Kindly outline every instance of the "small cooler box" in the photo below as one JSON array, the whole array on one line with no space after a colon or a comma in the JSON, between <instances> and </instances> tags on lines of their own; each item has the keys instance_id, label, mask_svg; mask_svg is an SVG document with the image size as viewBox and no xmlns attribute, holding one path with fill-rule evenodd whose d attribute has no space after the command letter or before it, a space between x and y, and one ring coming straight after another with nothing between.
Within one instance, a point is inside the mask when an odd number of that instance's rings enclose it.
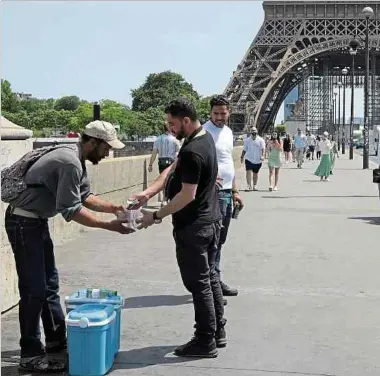
<instances>
[{"instance_id":1,"label":"small cooler box","mask_svg":"<svg viewBox=\"0 0 380 376\"><path fill-rule=\"evenodd\" d=\"M85 304L69 312L66 317L68 344L69 366L69 374L72 376L103 376L110 370L113 364L115 355L114 352L116 336L116 312L113 305L101 304Z\"/></svg>"},{"instance_id":2,"label":"small cooler box","mask_svg":"<svg viewBox=\"0 0 380 376\"><path fill-rule=\"evenodd\" d=\"M109 304L113 305L116 312L116 332L115 353L115 357L120 349L121 323L121 311L124 306L124 299L115 292L110 290L102 289L81 289L71 295L65 298L65 302L66 312L68 313L72 310L84 304Z\"/></svg>"}]
</instances>

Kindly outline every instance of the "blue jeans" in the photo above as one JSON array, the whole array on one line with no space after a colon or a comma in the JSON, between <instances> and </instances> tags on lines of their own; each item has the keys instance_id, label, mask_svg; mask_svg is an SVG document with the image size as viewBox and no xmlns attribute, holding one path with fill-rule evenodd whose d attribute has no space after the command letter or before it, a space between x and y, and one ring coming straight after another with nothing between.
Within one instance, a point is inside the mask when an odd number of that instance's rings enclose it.
<instances>
[{"instance_id":1,"label":"blue jeans","mask_svg":"<svg viewBox=\"0 0 380 376\"><path fill-rule=\"evenodd\" d=\"M219 190L218 195L219 203L222 216L222 226L219 239L216 257L216 270L219 275L220 279L222 279L222 273L220 265L221 251L222 247L226 241L231 220L233 211L233 203L232 190Z\"/></svg>"},{"instance_id":2,"label":"blue jeans","mask_svg":"<svg viewBox=\"0 0 380 376\"><path fill-rule=\"evenodd\" d=\"M47 345L64 342L66 338L65 316L60 303L59 293L59 278L55 263L53 243L49 233L48 223L47 219L24 217L12 214L12 208L8 206L5 216L5 228L13 251L18 277L18 284L20 297L19 308L19 319L21 336L20 340L21 358L33 357L44 353L44 348L41 342L40 319L42 320Z\"/></svg>"}]
</instances>

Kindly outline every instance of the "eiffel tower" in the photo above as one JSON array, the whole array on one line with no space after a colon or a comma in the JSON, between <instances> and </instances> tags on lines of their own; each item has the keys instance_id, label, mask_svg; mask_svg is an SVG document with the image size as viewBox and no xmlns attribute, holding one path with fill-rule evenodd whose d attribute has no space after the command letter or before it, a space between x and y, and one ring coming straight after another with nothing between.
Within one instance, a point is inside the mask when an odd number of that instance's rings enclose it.
<instances>
[{"instance_id":1,"label":"eiffel tower","mask_svg":"<svg viewBox=\"0 0 380 376\"><path fill-rule=\"evenodd\" d=\"M230 124L235 131L242 131L249 125L258 127L260 133L266 132L272 127L279 109L285 98L295 86L300 88L303 112L298 115L310 126L316 121L318 130L325 129L332 119L334 90L343 79L342 68L351 67L350 43L354 38L359 41L355 72L355 87L363 86L363 80L359 78L365 74L365 52L364 45L366 26L366 20L362 13L364 6L371 6L375 14L369 21L369 39L371 66L369 101L370 108L369 119L371 124L380 124L380 1L361 1L263 1L265 16L264 21L259 31L230 80L224 93L231 100L232 110ZM349 84L351 77L344 77Z\"/></svg>"}]
</instances>

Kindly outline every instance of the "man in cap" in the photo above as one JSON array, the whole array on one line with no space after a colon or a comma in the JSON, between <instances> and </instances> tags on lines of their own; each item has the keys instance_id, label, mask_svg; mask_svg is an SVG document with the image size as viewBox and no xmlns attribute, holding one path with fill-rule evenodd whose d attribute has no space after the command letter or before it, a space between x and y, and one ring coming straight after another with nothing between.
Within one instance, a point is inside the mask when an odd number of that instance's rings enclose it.
<instances>
[{"instance_id":1,"label":"man in cap","mask_svg":"<svg viewBox=\"0 0 380 376\"><path fill-rule=\"evenodd\" d=\"M95 165L108 156L111 148L120 149L125 145L118 140L115 129L112 124L98 120L87 124L81 139L76 146L58 147L47 153L41 155L29 168L23 178L27 188L9 203L5 216L5 227L14 255L18 277L20 300L19 304L20 340L21 353L20 362L20 369L31 372L62 372L66 366L64 362L48 361L46 353L58 353L66 349L66 334L65 317L60 303L58 271L55 264L53 243L49 232L48 219L60 213L67 222L73 221L88 227L99 228L124 234L131 232L116 219L107 222L95 216L91 211L115 214L124 207L107 202L92 194L86 170L86 159ZM41 344L40 318L43 322L46 347Z\"/></svg>"},{"instance_id":2,"label":"man in cap","mask_svg":"<svg viewBox=\"0 0 380 376\"><path fill-rule=\"evenodd\" d=\"M258 133L257 128L251 126L250 131L250 137L245 138L243 149L241 156L241 163L245 162L246 171L247 189L249 191L257 191L258 175L262 165L264 159L264 155L266 147L264 139L259 136Z\"/></svg>"}]
</instances>

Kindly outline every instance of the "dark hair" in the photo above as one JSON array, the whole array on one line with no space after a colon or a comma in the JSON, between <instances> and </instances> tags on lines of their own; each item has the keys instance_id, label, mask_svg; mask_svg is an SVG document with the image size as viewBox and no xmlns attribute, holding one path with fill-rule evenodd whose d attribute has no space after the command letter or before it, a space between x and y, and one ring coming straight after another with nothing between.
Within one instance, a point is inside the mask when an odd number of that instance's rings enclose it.
<instances>
[{"instance_id":1,"label":"dark hair","mask_svg":"<svg viewBox=\"0 0 380 376\"><path fill-rule=\"evenodd\" d=\"M227 106L229 109L230 103L228 99L228 98L222 95L216 95L212 97L210 101L210 105L211 109L215 106Z\"/></svg>"},{"instance_id":2,"label":"dark hair","mask_svg":"<svg viewBox=\"0 0 380 376\"><path fill-rule=\"evenodd\" d=\"M197 121L198 119L197 112L195 106L191 101L186 98L177 98L179 99L172 100L166 107L164 111L166 114L170 114L174 117L179 118L189 117L191 121Z\"/></svg>"},{"instance_id":3,"label":"dark hair","mask_svg":"<svg viewBox=\"0 0 380 376\"><path fill-rule=\"evenodd\" d=\"M93 137L83 133L81 136L81 139L82 143L86 143L91 141L92 139L96 141L98 145L99 144L100 144L105 141L98 138Z\"/></svg>"}]
</instances>

